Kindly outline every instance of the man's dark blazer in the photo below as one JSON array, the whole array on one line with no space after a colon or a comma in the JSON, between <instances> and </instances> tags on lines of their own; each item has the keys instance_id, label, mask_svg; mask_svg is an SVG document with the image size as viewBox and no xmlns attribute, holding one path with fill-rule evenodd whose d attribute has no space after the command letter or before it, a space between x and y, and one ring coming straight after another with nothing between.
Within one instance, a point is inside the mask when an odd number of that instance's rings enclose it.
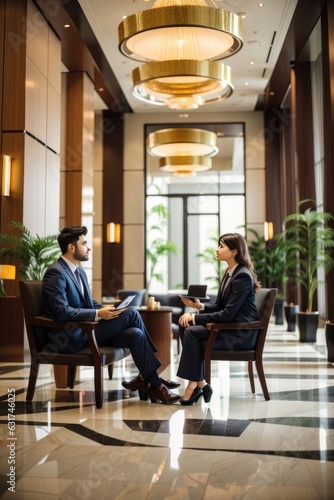
<instances>
[{"instance_id":1,"label":"man's dark blazer","mask_svg":"<svg viewBox=\"0 0 334 500\"><path fill-rule=\"evenodd\" d=\"M204 309L196 316L195 321L196 325L203 325L208 323L248 322L258 320L258 316L255 304L254 281L251 272L244 266L238 265L229 281L223 294L219 291L215 302L207 304Z\"/></svg>"},{"instance_id":2,"label":"man's dark blazer","mask_svg":"<svg viewBox=\"0 0 334 500\"><path fill-rule=\"evenodd\" d=\"M61 352L75 352L81 349L86 343L86 335L84 331L74 325L76 321L94 321L96 316L96 310L101 308L102 306L92 298L86 274L81 268L78 267L84 290L83 294L76 278L64 259L60 257L58 261L51 265L46 272L43 279L42 288L42 296L47 316L55 320L67 322L65 330L67 335L64 335L64 330L60 331L54 331L50 338L52 344Z\"/></svg>"}]
</instances>

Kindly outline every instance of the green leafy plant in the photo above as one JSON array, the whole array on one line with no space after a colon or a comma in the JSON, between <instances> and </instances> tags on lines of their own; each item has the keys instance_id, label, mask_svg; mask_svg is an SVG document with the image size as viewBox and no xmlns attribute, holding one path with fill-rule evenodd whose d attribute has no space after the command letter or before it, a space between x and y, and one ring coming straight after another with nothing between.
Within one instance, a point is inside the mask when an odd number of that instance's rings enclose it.
<instances>
[{"instance_id":1,"label":"green leafy plant","mask_svg":"<svg viewBox=\"0 0 334 500\"><path fill-rule=\"evenodd\" d=\"M265 274L267 280L268 286L273 287L278 289L277 299L284 299L284 292L283 290L284 284L288 279L286 267L287 249L287 245L283 235L280 233L274 237L273 241L267 247L266 253Z\"/></svg>"},{"instance_id":2,"label":"green leafy plant","mask_svg":"<svg viewBox=\"0 0 334 500\"><path fill-rule=\"evenodd\" d=\"M319 284L323 282L318 279L317 271L322 268L326 274L331 271L334 267L333 251L334 247L334 230L328 226L329 222L334 220L332 213L317 211L315 201L306 198L299 203L299 207L305 203L312 204L314 208L308 208L302 213L292 213L285 218L284 223L286 228L282 233L286 240L287 250L286 264L289 277L300 283L307 292L307 311L312 312L314 294Z\"/></svg>"},{"instance_id":3,"label":"green leafy plant","mask_svg":"<svg viewBox=\"0 0 334 500\"><path fill-rule=\"evenodd\" d=\"M264 285L267 274L267 253L268 255L266 244L264 237L260 235L257 231L246 226L242 226L246 231L246 236L248 247L250 257L254 267L254 271L256 274L259 281ZM252 235L252 237L248 237L248 235Z\"/></svg>"},{"instance_id":4,"label":"green leafy plant","mask_svg":"<svg viewBox=\"0 0 334 500\"><path fill-rule=\"evenodd\" d=\"M218 241L219 237L218 231L213 231L213 234L209 237L209 241L213 243L207 247L199 253L195 255L200 258L200 262L211 265L214 271L213 275L207 277L204 279L210 283L214 283L210 286L213 290L219 288L221 280L222 270L222 263L216 257L215 251L218 245Z\"/></svg>"},{"instance_id":5,"label":"green leafy plant","mask_svg":"<svg viewBox=\"0 0 334 500\"><path fill-rule=\"evenodd\" d=\"M13 220L8 226L9 234L0 234L0 259L9 258L17 261L18 271L24 279L41 280L46 270L60 255L60 251L56 235L52 235L41 237L39 235L33 236L28 229L21 223Z\"/></svg>"},{"instance_id":6,"label":"green leafy plant","mask_svg":"<svg viewBox=\"0 0 334 500\"><path fill-rule=\"evenodd\" d=\"M149 227L149 233L153 240L147 247L146 253L148 264L148 274L147 289L149 290L153 279L156 279L157 281L162 283L164 279L164 273L158 270L158 266L162 258L169 255L170 253L177 254L177 246L173 243L162 237L163 232L168 224L168 215L169 217L168 209L162 204L157 204L150 209L147 214L147 218L148 222L152 216L156 222ZM158 235L153 239L154 233Z\"/></svg>"}]
</instances>

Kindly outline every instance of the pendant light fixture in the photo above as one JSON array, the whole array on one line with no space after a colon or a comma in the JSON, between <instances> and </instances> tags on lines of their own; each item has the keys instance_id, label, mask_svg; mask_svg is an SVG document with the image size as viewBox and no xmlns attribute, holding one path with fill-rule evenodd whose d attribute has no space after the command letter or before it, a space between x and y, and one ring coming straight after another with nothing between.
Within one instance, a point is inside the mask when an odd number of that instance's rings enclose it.
<instances>
[{"instance_id":1,"label":"pendant light fixture","mask_svg":"<svg viewBox=\"0 0 334 500\"><path fill-rule=\"evenodd\" d=\"M150 155L159 157L192 156L206 156L211 157L217 154L219 150L217 146L217 136L215 133L208 130L191 128L171 128L169 129L163 129L150 133L147 138L147 150Z\"/></svg>"},{"instance_id":2,"label":"pendant light fixture","mask_svg":"<svg viewBox=\"0 0 334 500\"><path fill-rule=\"evenodd\" d=\"M243 44L241 34L241 20L237 14L215 7L208 7L206 0L157 0L152 8L126 17L118 27L119 37L119 49L126 57L142 62L154 61L191 59L196 60L220 60L236 53L240 50Z\"/></svg>"},{"instance_id":3,"label":"pendant light fixture","mask_svg":"<svg viewBox=\"0 0 334 500\"><path fill-rule=\"evenodd\" d=\"M212 160L210 157L192 156L176 156L172 157L160 158L159 163L160 169L165 172L171 173L176 176L194 176L199 172L203 172L208 170L212 168Z\"/></svg>"},{"instance_id":4,"label":"pendant light fixture","mask_svg":"<svg viewBox=\"0 0 334 500\"><path fill-rule=\"evenodd\" d=\"M147 103L152 104L166 106L178 110L195 109L204 104L209 104L221 101L229 97L233 91L233 86L231 82L231 68L221 63L213 61L181 60L170 60L149 63L135 69L132 73L133 85L132 92L135 97Z\"/></svg>"},{"instance_id":5,"label":"pendant light fixture","mask_svg":"<svg viewBox=\"0 0 334 500\"><path fill-rule=\"evenodd\" d=\"M208 7L206 0L157 0L151 9L128 16L119 26L119 49L127 57L146 63L132 72L133 87L132 92L135 97L150 104L168 106L173 109L194 109L201 105L220 101L230 96L234 90L231 80L231 68L217 61L237 53L243 45L241 34L241 20L238 15L215 7Z\"/></svg>"}]
</instances>

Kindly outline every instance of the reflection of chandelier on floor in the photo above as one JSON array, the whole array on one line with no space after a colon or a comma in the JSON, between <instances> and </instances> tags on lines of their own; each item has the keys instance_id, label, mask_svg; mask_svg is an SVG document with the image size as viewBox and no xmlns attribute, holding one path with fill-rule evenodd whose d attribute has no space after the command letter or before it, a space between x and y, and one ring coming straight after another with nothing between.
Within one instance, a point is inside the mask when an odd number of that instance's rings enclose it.
<instances>
[{"instance_id":1,"label":"reflection of chandelier on floor","mask_svg":"<svg viewBox=\"0 0 334 500\"><path fill-rule=\"evenodd\" d=\"M230 96L234 90L231 81L231 68L217 61L230 56L240 50L243 44L241 36L241 19L235 14L218 8L209 7L204 0L157 0L151 9L128 16L119 26L119 49L127 57L146 63L133 71L132 76L134 97L151 104L167 106L173 109L192 109L204 104L220 101Z\"/></svg>"},{"instance_id":2,"label":"reflection of chandelier on floor","mask_svg":"<svg viewBox=\"0 0 334 500\"><path fill-rule=\"evenodd\" d=\"M217 146L217 135L213 132L203 129L181 128L172 128L168 129L163 129L153 132L148 135L146 144L147 148L147 152L151 155L159 158L159 165L161 170L180 177L193 176L200 172L211 169L212 165L211 157L215 156L219 150Z\"/></svg>"}]
</instances>

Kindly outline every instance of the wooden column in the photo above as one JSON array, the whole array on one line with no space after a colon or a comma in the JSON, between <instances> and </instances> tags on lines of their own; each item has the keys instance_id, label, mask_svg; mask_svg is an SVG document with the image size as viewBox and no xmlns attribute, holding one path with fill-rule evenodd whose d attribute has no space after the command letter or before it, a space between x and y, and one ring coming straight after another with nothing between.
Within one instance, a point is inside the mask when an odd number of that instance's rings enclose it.
<instances>
[{"instance_id":1,"label":"wooden column","mask_svg":"<svg viewBox=\"0 0 334 500\"><path fill-rule=\"evenodd\" d=\"M86 73L66 73L66 135L65 158L65 225L79 225L83 224L83 219L85 214L88 218L93 216L93 157L94 135L94 85ZM92 226L88 228L92 230ZM92 231L90 235L92 239Z\"/></svg>"},{"instance_id":2,"label":"wooden column","mask_svg":"<svg viewBox=\"0 0 334 500\"><path fill-rule=\"evenodd\" d=\"M292 124L293 148L295 152L295 160L296 183L298 201L306 199L315 199L314 149L313 136L312 92L311 77L311 69L309 61L308 62L296 63L291 73L291 84L292 104L291 108ZM298 301L301 310L307 310L307 297L304 287L299 287L299 297ZM305 204L301 208L302 211L309 207ZM295 211L299 211L298 206Z\"/></svg>"},{"instance_id":3,"label":"wooden column","mask_svg":"<svg viewBox=\"0 0 334 500\"><path fill-rule=\"evenodd\" d=\"M324 95L324 191L324 210L334 214L334 198L333 194L334 178L334 145L333 141L334 135L334 89L333 85L334 79L334 2L330 0L327 4L327 8L325 13L322 17L322 42ZM334 271L332 271L326 276L327 308L327 319L334 322ZM333 222L332 227L334 228Z\"/></svg>"},{"instance_id":4,"label":"wooden column","mask_svg":"<svg viewBox=\"0 0 334 500\"><path fill-rule=\"evenodd\" d=\"M108 296L112 296L116 294L118 290L123 288L123 247L124 237L122 229L123 225L123 149L124 121L122 116L118 115L111 111L104 111L103 116L103 218L102 239L103 243L102 270L103 268L102 281L102 295ZM121 224L121 243L107 243L106 238L106 223L112 222Z\"/></svg>"}]
</instances>

